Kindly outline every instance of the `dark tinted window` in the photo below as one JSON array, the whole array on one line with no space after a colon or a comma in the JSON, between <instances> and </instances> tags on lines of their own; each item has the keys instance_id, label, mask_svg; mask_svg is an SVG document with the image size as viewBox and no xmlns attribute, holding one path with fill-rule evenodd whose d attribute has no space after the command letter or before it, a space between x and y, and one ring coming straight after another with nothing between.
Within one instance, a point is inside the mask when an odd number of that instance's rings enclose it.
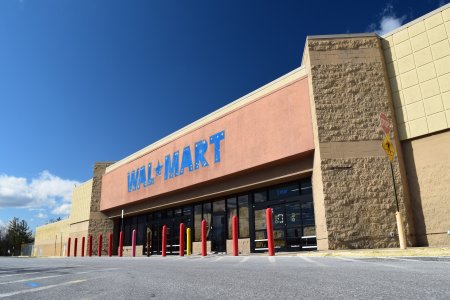
<instances>
[{"instance_id":1,"label":"dark tinted window","mask_svg":"<svg viewBox=\"0 0 450 300\"><path fill-rule=\"evenodd\" d=\"M220 200L218 201L214 201L213 204L213 212L216 213L224 213L225 211L225 200Z\"/></svg>"},{"instance_id":2,"label":"dark tinted window","mask_svg":"<svg viewBox=\"0 0 450 300\"><path fill-rule=\"evenodd\" d=\"M256 192L253 194L254 198L254 203L258 203L267 201L267 192L265 191L259 191L261 192Z\"/></svg>"},{"instance_id":3,"label":"dark tinted window","mask_svg":"<svg viewBox=\"0 0 450 300\"><path fill-rule=\"evenodd\" d=\"M232 239L232 220L233 216L237 216L237 200L234 196L233 198L228 198L227 201L227 211L228 231L228 239Z\"/></svg>"},{"instance_id":4,"label":"dark tinted window","mask_svg":"<svg viewBox=\"0 0 450 300\"><path fill-rule=\"evenodd\" d=\"M238 197L239 222L239 237L241 238L245 238L249 237L249 220L248 195L243 195Z\"/></svg>"},{"instance_id":5,"label":"dark tinted window","mask_svg":"<svg viewBox=\"0 0 450 300\"><path fill-rule=\"evenodd\" d=\"M312 187L311 180L309 179L307 180L303 180L300 184L300 193L303 194L311 194L312 192Z\"/></svg>"},{"instance_id":6,"label":"dark tinted window","mask_svg":"<svg viewBox=\"0 0 450 300\"><path fill-rule=\"evenodd\" d=\"M286 185L275 188L270 189L269 194L269 198L272 202L272 200L277 200L293 198L299 195L299 193L300 187L298 183L293 183Z\"/></svg>"}]
</instances>

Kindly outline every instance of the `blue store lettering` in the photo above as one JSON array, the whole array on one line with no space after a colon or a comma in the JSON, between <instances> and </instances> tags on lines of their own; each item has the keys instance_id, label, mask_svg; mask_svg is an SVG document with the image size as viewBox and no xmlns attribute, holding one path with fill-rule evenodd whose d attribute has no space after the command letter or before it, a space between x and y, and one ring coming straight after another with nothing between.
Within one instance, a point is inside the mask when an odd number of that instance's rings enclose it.
<instances>
[{"instance_id":1,"label":"blue store lettering","mask_svg":"<svg viewBox=\"0 0 450 300\"><path fill-rule=\"evenodd\" d=\"M158 159L158 161L155 167L153 167L152 163L149 163L129 172L127 176L128 182L128 192L130 192L141 189L141 185L145 188L152 186L155 182L155 177L162 177L162 168L164 168L164 180L166 180L188 173L210 166L205 156L209 148L213 148L214 154L214 164L220 163L221 159L221 143L225 138L225 132L224 130L210 136L209 143L204 139L195 143L193 151L194 151L194 155L192 157L191 147L189 146L184 147L181 156L181 166L180 163L180 151L176 151L171 155L169 154L165 156L163 166Z\"/></svg>"}]
</instances>

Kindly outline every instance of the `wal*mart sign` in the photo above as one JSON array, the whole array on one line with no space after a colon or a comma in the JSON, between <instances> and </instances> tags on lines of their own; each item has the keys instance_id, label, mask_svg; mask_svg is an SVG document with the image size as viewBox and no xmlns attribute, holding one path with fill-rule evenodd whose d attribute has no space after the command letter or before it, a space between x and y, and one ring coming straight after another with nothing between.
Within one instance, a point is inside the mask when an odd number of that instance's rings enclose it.
<instances>
[{"instance_id":1,"label":"wal*mart sign","mask_svg":"<svg viewBox=\"0 0 450 300\"><path fill-rule=\"evenodd\" d=\"M180 151L176 151L171 154L166 155L162 164L159 159L155 165L151 162L136 169L129 172L127 176L128 186L128 192L132 192L140 189L141 187L148 188L155 184L155 178L164 176L164 180L166 180L192 172L200 169L200 167L208 167L209 164L205 157L208 150L208 145L212 145L214 153L214 163L220 163L221 157L220 147L222 142L225 138L225 131L222 131L210 136L209 143L204 139L199 141L194 144L193 154L190 145L186 146L182 151L180 164Z\"/></svg>"}]
</instances>

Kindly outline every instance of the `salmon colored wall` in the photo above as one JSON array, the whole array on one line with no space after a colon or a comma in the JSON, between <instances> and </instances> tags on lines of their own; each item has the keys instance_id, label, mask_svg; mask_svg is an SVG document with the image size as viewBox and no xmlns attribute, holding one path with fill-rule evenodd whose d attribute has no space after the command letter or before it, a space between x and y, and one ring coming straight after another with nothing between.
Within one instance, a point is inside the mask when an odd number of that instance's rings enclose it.
<instances>
[{"instance_id":1,"label":"salmon colored wall","mask_svg":"<svg viewBox=\"0 0 450 300\"><path fill-rule=\"evenodd\" d=\"M251 103L222 116L208 124L184 135L177 139L143 156L104 175L102 181L101 210L105 210L155 196L245 170L294 155L313 150L314 148L311 117L308 95L308 83L305 77L278 90L274 91ZM128 184L127 177L128 173L150 163L154 169L159 160L163 164L166 155L172 155L177 149L180 153L179 162L181 166L183 148L190 145L193 161L194 155L195 143L203 139L208 142L208 147L205 157L210 165L191 172L186 168L184 174L164 181L164 167L161 177L156 177L154 184L146 187L141 186L139 190L128 192ZM210 136L223 130L225 131L225 138L221 143L221 159L220 163L214 163L214 145L209 143Z\"/></svg>"}]
</instances>

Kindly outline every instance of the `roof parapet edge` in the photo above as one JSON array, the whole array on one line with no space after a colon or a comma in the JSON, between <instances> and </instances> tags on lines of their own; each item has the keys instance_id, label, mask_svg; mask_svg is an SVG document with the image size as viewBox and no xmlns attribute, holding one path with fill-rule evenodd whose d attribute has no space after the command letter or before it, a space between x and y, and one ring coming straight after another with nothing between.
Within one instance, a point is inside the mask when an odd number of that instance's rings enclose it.
<instances>
[{"instance_id":1,"label":"roof parapet edge","mask_svg":"<svg viewBox=\"0 0 450 300\"><path fill-rule=\"evenodd\" d=\"M363 33L343 34L339 34L321 35L317 35L307 36L307 40L322 39L327 39L346 38L351 38L370 37L375 37L379 36L377 34L373 32L368 32L370 33Z\"/></svg>"}]
</instances>

